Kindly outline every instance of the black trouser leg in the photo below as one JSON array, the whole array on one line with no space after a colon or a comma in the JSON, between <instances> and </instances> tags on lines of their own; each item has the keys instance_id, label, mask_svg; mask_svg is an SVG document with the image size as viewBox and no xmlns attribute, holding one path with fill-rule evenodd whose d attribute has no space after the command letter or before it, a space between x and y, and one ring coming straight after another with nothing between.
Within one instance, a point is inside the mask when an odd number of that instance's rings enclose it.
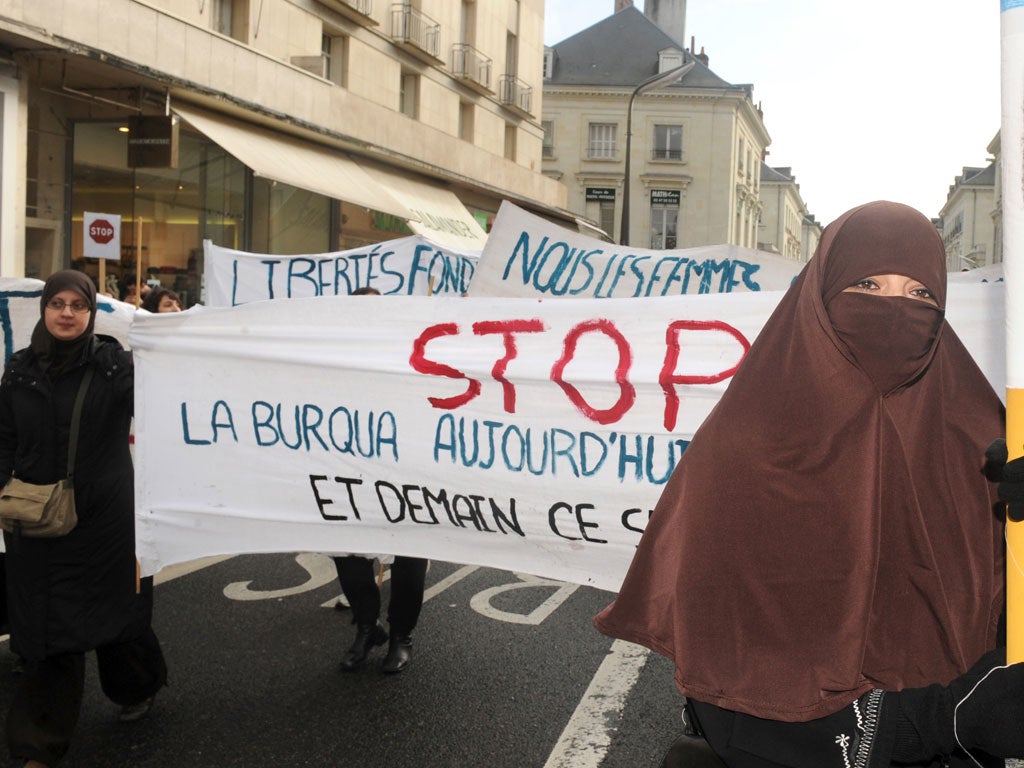
<instances>
[{"instance_id":1,"label":"black trouser leg","mask_svg":"<svg viewBox=\"0 0 1024 768\"><path fill-rule=\"evenodd\" d=\"M391 566L391 593L388 611L389 630L392 635L403 636L409 635L416 626L422 607L426 572L428 563L427 559L397 556Z\"/></svg>"},{"instance_id":2,"label":"black trouser leg","mask_svg":"<svg viewBox=\"0 0 1024 768\"><path fill-rule=\"evenodd\" d=\"M39 761L49 766L55 766L66 753L79 716L84 686L84 654L63 654L27 664L24 674L19 679L7 720L7 744L11 757Z\"/></svg>"},{"instance_id":3,"label":"black trouser leg","mask_svg":"<svg viewBox=\"0 0 1024 768\"><path fill-rule=\"evenodd\" d=\"M0 552L0 634L5 634L8 630L8 616L7 603L5 554Z\"/></svg>"},{"instance_id":4,"label":"black trouser leg","mask_svg":"<svg viewBox=\"0 0 1024 768\"><path fill-rule=\"evenodd\" d=\"M333 557L342 590L352 609L354 623L358 625L374 624L380 615L380 593L375 580L373 560L359 556Z\"/></svg>"},{"instance_id":5,"label":"black trouser leg","mask_svg":"<svg viewBox=\"0 0 1024 768\"><path fill-rule=\"evenodd\" d=\"M130 641L98 647L96 651L101 688L106 696L115 703L122 706L137 704L156 694L166 683L167 669L159 641L150 627L142 636Z\"/></svg>"}]
</instances>

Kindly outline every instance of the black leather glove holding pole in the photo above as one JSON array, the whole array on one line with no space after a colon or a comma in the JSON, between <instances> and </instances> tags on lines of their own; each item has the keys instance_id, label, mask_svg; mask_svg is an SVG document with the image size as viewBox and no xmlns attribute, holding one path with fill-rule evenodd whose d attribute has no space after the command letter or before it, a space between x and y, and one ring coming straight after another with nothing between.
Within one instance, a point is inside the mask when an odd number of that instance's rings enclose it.
<instances>
[{"instance_id":1,"label":"black leather glove holding pole","mask_svg":"<svg viewBox=\"0 0 1024 768\"><path fill-rule=\"evenodd\" d=\"M1005 649L1000 648L986 655L967 673L955 679L947 686L936 685L884 694L878 732L869 765L874 766L889 766L891 762L916 764L947 756L962 749L980 766L1003 765L1003 758L1024 757L1024 664L1004 665Z\"/></svg>"},{"instance_id":2,"label":"black leather glove holding pole","mask_svg":"<svg viewBox=\"0 0 1024 768\"><path fill-rule=\"evenodd\" d=\"M990 481L999 482L998 493L1000 500L1006 503L1007 519L1017 522L1024 520L1024 455L1008 462L1008 452L1005 440L1000 438L989 445L985 453L985 473Z\"/></svg>"}]
</instances>

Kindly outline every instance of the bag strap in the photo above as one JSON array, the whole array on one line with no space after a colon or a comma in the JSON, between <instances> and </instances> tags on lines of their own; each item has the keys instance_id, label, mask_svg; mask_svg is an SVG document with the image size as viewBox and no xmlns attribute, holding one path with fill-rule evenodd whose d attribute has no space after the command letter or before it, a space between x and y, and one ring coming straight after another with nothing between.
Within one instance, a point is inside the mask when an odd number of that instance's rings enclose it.
<instances>
[{"instance_id":1,"label":"bag strap","mask_svg":"<svg viewBox=\"0 0 1024 768\"><path fill-rule=\"evenodd\" d=\"M71 422L68 450L68 457L67 478L71 479L73 475L79 432L81 413L86 392L93 374L93 368L90 364L86 369L79 387L74 404Z\"/></svg>"}]
</instances>

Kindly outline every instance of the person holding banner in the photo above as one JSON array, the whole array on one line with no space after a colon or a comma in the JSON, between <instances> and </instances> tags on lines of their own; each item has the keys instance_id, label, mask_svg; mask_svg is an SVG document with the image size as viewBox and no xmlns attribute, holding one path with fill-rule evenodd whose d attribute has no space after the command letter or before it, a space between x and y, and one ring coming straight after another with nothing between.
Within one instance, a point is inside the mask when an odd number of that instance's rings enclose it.
<instances>
[{"instance_id":1,"label":"person holding banner","mask_svg":"<svg viewBox=\"0 0 1024 768\"><path fill-rule=\"evenodd\" d=\"M54 766L66 753L80 712L85 676L85 652L95 650L103 693L121 707L122 722L145 716L166 679L166 668L160 645L151 627L152 591L138 588L134 533L134 476L128 436L133 409L133 357L113 338L93 334L97 308L94 284L80 271L68 270L55 273L43 284L39 319L28 347L13 353L0 380L0 482L6 483L13 475L31 483L53 483L66 475L73 403L87 371L92 374L84 394L73 479L77 524L68 534L39 539L20 532L4 533L12 650L28 662L14 693L6 727L7 746L16 765Z\"/></svg>"},{"instance_id":2,"label":"person holding banner","mask_svg":"<svg viewBox=\"0 0 1024 768\"><path fill-rule=\"evenodd\" d=\"M1024 664L1004 665L1004 521L997 512L996 486L984 474L986 446L1004 430L1001 402L944 318L946 278L944 244L930 220L908 206L877 201L848 211L826 229L814 257L789 290L750 349L722 399L698 430L660 497L617 598L594 622L606 634L648 647L674 660L676 685L687 698L687 715L730 768L889 766L1003 766L1002 758L1024 755Z\"/></svg>"},{"instance_id":3,"label":"person holding banner","mask_svg":"<svg viewBox=\"0 0 1024 768\"><path fill-rule=\"evenodd\" d=\"M411 634L417 623L422 607L428 561L422 558L395 556L391 563L391 594L388 607L388 631L384 628L379 619L381 604L380 590L374 575L373 559L355 555L333 557L343 593L353 612L353 622L357 628L355 637L340 666L345 671L355 671L364 664L371 649L387 641L390 645L380 670L390 674L401 672L411 660L412 641ZM352 291L351 295L379 296L381 292L371 287L363 287Z\"/></svg>"},{"instance_id":4,"label":"person holding banner","mask_svg":"<svg viewBox=\"0 0 1024 768\"><path fill-rule=\"evenodd\" d=\"M140 307L152 313L170 313L182 311L182 305L180 297L174 290L161 287L152 289L146 294Z\"/></svg>"}]
</instances>

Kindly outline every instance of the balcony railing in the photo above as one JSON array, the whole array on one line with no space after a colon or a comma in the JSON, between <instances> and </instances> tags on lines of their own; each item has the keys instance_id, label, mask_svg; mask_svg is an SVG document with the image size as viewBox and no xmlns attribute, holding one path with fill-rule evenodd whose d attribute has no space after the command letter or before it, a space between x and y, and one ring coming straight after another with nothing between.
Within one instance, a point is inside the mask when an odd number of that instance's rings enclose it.
<instances>
[{"instance_id":1,"label":"balcony railing","mask_svg":"<svg viewBox=\"0 0 1024 768\"><path fill-rule=\"evenodd\" d=\"M681 161L683 157L683 153L681 149L654 148L651 152L651 159L657 161Z\"/></svg>"},{"instance_id":2,"label":"balcony railing","mask_svg":"<svg viewBox=\"0 0 1024 768\"><path fill-rule=\"evenodd\" d=\"M592 144L587 147L587 159L592 160L618 160L618 154L616 146L611 146L604 144Z\"/></svg>"},{"instance_id":3,"label":"balcony railing","mask_svg":"<svg viewBox=\"0 0 1024 768\"><path fill-rule=\"evenodd\" d=\"M339 4L347 6L364 16L368 16L372 14L372 0L336 0Z\"/></svg>"},{"instance_id":4,"label":"balcony railing","mask_svg":"<svg viewBox=\"0 0 1024 768\"><path fill-rule=\"evenodd\" d=\"M452 62L451 67L454 75L489 90L492 66L492 60L470 45L463 43L453 44L452 53Z\"/></svg>"},{"instance_id":5,"label":"balcony railing","mask_svg":"<svg viewBox=\"0 0 1024 768\"><path fill-rule=\"evenodd\" d=\"M373 6L373 0L320 0L321 2L338 11L347 18L351 19L364 26L374 26L378 23L372 18Z\"/></svg>"},{"instance_id":6,"label":"balcony railing","mask_svg":"<svg viewBox=\"0 0 1024 768\"><path fill-rule=\"evenodd\" d=\"M532 88L514 75L506 74L499 79L499 99L502 104L518 110L528 115L531 114L532 96Z\"/></svg>"},{"instance_id":7,"label":"balcony railing","mask_svg":"<svg viewBox=\"0 0 1024 768\"><path fill-rule=\"evenodd\" d=\"M392 5L391 18L391 37L396 42L413 47L429 55L435 59L439 58L440 24L416 9L406 4Z\"/></svg>"}]
</instances>

